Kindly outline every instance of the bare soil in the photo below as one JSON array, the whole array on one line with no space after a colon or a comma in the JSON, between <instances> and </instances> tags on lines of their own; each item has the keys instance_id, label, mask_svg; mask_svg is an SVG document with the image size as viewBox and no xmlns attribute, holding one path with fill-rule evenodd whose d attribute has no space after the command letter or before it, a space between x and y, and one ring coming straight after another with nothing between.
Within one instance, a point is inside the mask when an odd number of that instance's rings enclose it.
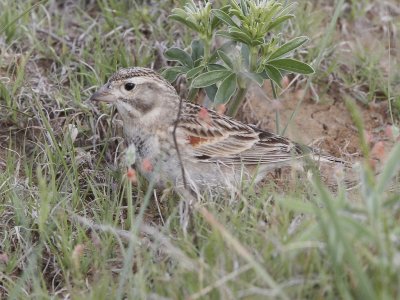
<instances>
[{"instance_id":1,"label":"bare soil","mask_svg":"<svg viewBox=\"0 0 400 300\"><path fill-rule=\"evenodd\" d=\"M269 88L265 85L263 88L255 87L250 91L250 95L240 117L247 122L255 124L264 129L276 132L276 110L279 114L280 132L290 123L284 135L295 141L319 148L332 155L352 160L361 155L360 146L360 135L343 100L334 100L331 95L320 95L324 102L316 102L308 92L303 98L304 90L293 88L288 90L277 100L271 100ZM393 146L393 142L386 134L386 129L389 125L387 112L388 106L386 101L365 105L358 103L356 104L363 120L366 136L372 148L378 142L384 142L385 149L389 150ZM289 121L292 114L296 110L293 120Z\"/></svg>"}]
</instances>

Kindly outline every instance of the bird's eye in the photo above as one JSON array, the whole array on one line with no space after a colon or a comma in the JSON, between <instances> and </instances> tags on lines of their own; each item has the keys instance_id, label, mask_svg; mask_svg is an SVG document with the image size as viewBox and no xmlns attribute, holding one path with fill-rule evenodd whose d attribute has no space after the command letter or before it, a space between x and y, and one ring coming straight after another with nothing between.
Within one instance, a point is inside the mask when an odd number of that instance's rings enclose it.
<instances>
[{"instance_id":1,"label":"bird's eye","mask_svg":"<svg viewBox=\"0 0 400 300\"><path fill-rule=\"evenodd\" d=\"M126 83L124 86L125 90L130 91L135 87L135 84L130 82Z\"/></svg>"}]
</instances>

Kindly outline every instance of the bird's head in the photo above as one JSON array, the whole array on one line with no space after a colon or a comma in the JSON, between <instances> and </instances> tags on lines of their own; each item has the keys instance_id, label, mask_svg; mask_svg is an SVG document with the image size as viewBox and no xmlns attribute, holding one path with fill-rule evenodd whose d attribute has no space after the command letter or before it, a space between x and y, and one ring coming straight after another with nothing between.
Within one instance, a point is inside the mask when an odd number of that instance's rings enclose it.
<instances>
[{"instance_id":1,"label":"bird's head","mask_svg":"<svg viewBox=\"0 0 400 300\"><path fill-rule=\"evenodd\" d=\"M170 117L175 118L179 107L179 97L171 84L153 70L145 68L135 67L133 68L125 68L119 70L110 77L107 83L91 96L90 100L107 102L115 105L124 122L139 122L143 124L163 120L169 121Z\"/></svg>"}]
</instances>

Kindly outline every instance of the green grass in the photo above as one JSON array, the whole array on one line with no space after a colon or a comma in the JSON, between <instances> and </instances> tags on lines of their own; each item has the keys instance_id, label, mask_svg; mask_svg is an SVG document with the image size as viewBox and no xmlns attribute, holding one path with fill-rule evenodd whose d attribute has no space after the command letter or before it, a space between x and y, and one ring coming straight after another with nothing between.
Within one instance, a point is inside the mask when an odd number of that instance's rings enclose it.
<instances>
[{"instance_id":1,"label":"green grass","mask_svg":"<svg viewBox=\"0 0 400 300\"><path fill-rule=\"evenodd\" d=\"M240 195L218 195L201 198L188 213L181 213L184 204L175 194L158 192L156 199L150 185L140 178L138 186L132 186L126 178L119 159L123 149L119 121L107 106L95 107L86 101L92 92L118 67L134 65L162 68L165 64L156 49L190 41L191 34L166 18L174 6L182 6L183 1L138 2L132 5L122 1L72 1L70 5L48 0L35 5L35 1L0 1L0 297L14 299L35 298L112 299L125 297L129 299L333 299L341 298L380 299L399 298L400 230L399 184L389 181L399 173L400 145L394 147L380 175L375 176L360 163L362 183L358 190L330 192L318 179L293 181L284 189L272 181L261 187L243 186ZM393 120L387 115L387 122L399 122L398 53L391 51L390 72L387 67L387 36L378 30L363 34L359 27L366 18L368 4L372 5L373 18L367 26L394 26L400 31L400 23L380 23L385 9L379 1L365 1L339 13L340 24L347 23L348 34L338 24L327 31L334 9L323 0L299 4L297 12L298 25L289 26L288 35L302 33L312 38L307 50L301 53L305 61L321 62L311 84L322 98L325 94L342 99L352 98L362 105L392 97ZM380 47L367 49L360 45L372 34ZM343 40L349 40L354 48L341 48ZM392 45L399 42L394 35ZM326 31L329 36L322 42Z\"/></svg>"}]
</instances>

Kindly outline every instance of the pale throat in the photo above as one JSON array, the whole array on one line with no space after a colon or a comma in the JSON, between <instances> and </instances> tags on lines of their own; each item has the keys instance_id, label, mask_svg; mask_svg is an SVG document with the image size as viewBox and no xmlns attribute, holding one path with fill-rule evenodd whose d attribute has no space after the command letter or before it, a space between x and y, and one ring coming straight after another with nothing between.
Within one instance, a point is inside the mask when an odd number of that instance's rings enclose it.
<instances>
[{"instance_id":1,"label":"pale throat","mask_svg":"<svg viewBox=\"0 0 400 300\"><path fill-rule=\"evenodd\" d=\"M148 136L152 135L156 135L160 132L163 131L167 132L169 127L173 124L173 121L169 121L169 119L164 117L160 115L160 112L154 110L138 118L127 118L123 120L124 126L124 133L126 137L134 137L139 135L143 136L144 135Z\"/></svg>"}]
</instances>

